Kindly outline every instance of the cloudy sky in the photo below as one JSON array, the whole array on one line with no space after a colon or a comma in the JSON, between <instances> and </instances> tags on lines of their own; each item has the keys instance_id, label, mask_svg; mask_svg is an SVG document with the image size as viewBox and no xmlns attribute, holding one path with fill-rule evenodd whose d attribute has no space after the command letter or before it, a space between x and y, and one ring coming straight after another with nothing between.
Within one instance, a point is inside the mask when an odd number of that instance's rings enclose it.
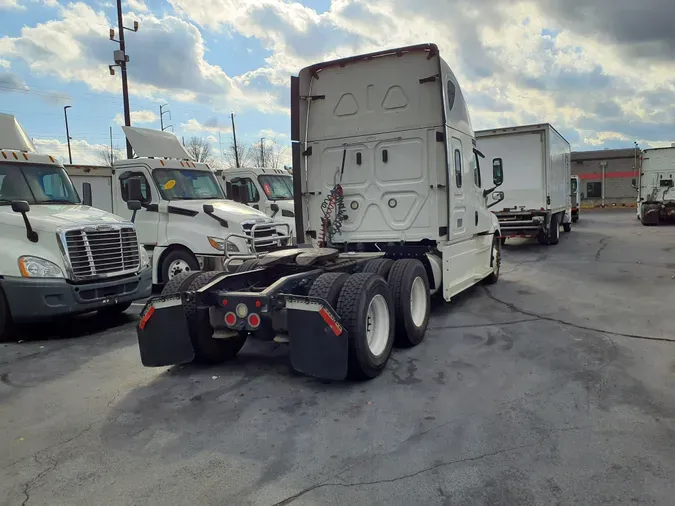
<instances>
[{"instance_id":1,"label":"cloudy sky","mask_svg":"<svg viewBox=\"0 0 675 506\"><path fill-rule=\"evenodd\" d=\"M423 42L435 42L461 81L476 129L548 121L558 128L577 150L628 147L636 140L644 147L675 143L675 31L671 28L675 7L670 0L363 0L124 0L125 25L141 24L138 33L126 32L133 125L159 128L159 105L167 102L176 135L208 137L217 149L219 134L224 147L231 143L229 112L235 110L238 137L251 143L263 136L288 144L289 124L289 76L307 64L363 52ZM108 40L108 28L117 26L116 8L111 0L76 2L61 0L0 0L0 111L15 114L42 151L63 156L65 152L63 105L71 105L69 116L75 163L94 162L97 150L109 143L109 127L113 128L113 144L123 148L121 87L119 75L109 76L108 68L116 45Z\"/></svg>"}]
</instances>

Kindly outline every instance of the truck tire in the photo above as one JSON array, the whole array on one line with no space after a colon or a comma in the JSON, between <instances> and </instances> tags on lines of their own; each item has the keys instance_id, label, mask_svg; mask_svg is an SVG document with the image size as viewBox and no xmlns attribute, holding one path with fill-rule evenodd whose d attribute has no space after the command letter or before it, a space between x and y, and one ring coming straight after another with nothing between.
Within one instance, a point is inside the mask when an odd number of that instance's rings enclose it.
<instances>
[{"instance_id":1,"label":"truck tire","mask_svg":"<svg viewBox=\"0 0 675 506\"><path fill-rule=\"evenodd\" d=\"M182 273L174 277L167 283L165 285L161 293L162 296L175 294L187 290L194 279L202 273L199 271L194 271L192 272L188 272Z\"/></svg>"},{"instance_id":2,"label":"truck tire","mask_svg":"<svg viewBox=\"0 0 675 506\"><path fill-rule=\"evenodd\" d=\"M493 240L491 255L491 260L490 265L492 268L492 273L485 278L484 281L487 284L494 284L498 282L499 277L501 261L501 243L498 237L496 235Z\"/></svg>"},{"instance_id":3,"label":"truck tire","mask_svg":"<svg viewBox=\"0 0 675 506\"><path fill-rule=\"evenodd\" d=\"M0 342L4 342L9 339L12 323L8 305L2 288L0 288Z\"/></svg>"},{"instance_id":4,"label":"truck tire","mask_svg":"<svg viewBox=\"0 0 675 506\"><path fill-rule=\"evenodd\" d=\"M567 233L567 232L571 232L572 227L571 224L572 223L562 223L563 231Z\"/></svg>"},{"instance_id":5,"label":"truck tire","mask_svg":"<svg viewBox=\"0 0 675 506\"><path fill-rule=\"evenodd\" d=\"M191 272L199 270L199 263L193 254L189 251L181 248L171 251L162 259L161 266L161 280L164 284L170 282L175 276L184 272Z\"/></svg>"},{"instance_id":6,"label":"truck tire","mask_svg":"<svg viewBox=\"0 0 675 506\"><path fill-rule=\"evenodd\" d=\"M424 338L430 314L430 296L429 283L426 270L421 262L416 259L403 259L395 262L389 274L388 281L394 303L395 327L395 345L402 347L412 347L418 345Z\"/></svg>"},{"instance_id":7,"label":"truck tire","mask_svg":"<svg viewBox=\"0 0 675 506\"><path fill-rule=\"evenodd\" d=\"M248 335L248 331L242 331L230 338L218 339L213 338L214 330L209 321L209 311L205 308L199 309L193 301L183 306L185 311L195 356L194 362L205 364L216 364L234 358L246 342ZM196 291L211 282L215 277L223 274L223 272L211 271L201 273L193 278L187 290Z\"/></svg>"},{"instance_id":8,"label":"truck tire","mask_svg":"<svg viewBox=\"0 0 675 506\"><path fill-rule=\"evenodd\" d=\"M125 311L130 307L132 302L126 302L107 307L97 310L98 315L105 318L113 317L119 315Z\"/></svg>"},{"instance_id":9,"label":"truck tire","mask_svg":"<svg viewBox=\"0 0 675 506\"><path fill-rule=\"evenodd\" d=\"M337 312L348 334L349 358L349 373L351 377L359 379L371 379L377 377L385 367L391 354L394 340L394 315L392 295L386 282L383 278L372 273L358 273L349 277L341 290L337 305Z\"/></svg>"},{"instance_id":10,"label":"truck tire","mask_svg":"<svg viewBox=\"0 0 675 506\"><path fill-rule=\"evenodd\" d=\"M579 219L579 217L577 216L573 217L572 218L572 223L577 223Z\"/></svg>"},{"instance_id":11,"label":"truck tire","mask_svg":"<svg viewBox=\"0 0 675 506\"><path fill-rule=\"evenodd\" d=\"M340 293L344 285L349 278L349 274L343 273L324 273L317 278L312 285L307 296L324 299L330 305L332 309L337 310L337 305Z\"/></svg>"},{"instance_id":12,"label":"truck tire","mask_svg":"<svg viewBox=\"0 0 675 506\"><path fill-rule=\"evenodd\" d=\"M362 272L367 273L373 273L387 279L390 271L394 264L394 260L385 258L377 258L366 262Z\"/></svg>"},{"instance_id":13,"label":"truck tire","mask_svg":"<svg viewBox=\"0 0 675 506\"><path fill-rule=\"evenodd\" d=\"M547 245L556 245L559 243L560 231L560 225L559 218L557 214L552 214L548 232Z\"/></svg>"},{"instance_id":14,"label":"truck tire","mask_svg":"<svg viewBox=\"0 0 675 506\"><path fill-rule=\"evenodd\" d=\"M253 270L258 267L259 261L260 260L256 258L254 259L250 259L246 260L237 268L236 272L238 273L245 272Z\"/></svg>"}]
</instances>

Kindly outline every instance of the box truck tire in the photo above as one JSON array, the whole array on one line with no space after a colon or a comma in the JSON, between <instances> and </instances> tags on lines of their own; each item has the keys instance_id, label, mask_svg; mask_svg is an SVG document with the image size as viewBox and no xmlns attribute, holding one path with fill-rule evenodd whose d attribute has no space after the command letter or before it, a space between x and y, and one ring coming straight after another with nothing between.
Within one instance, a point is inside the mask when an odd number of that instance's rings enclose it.
<instances>
[{"instance_id":1,"label":"box truck tire","mask_svg":"<svg viewBox=\"0 0 675 506\"><path fill-rule=\"evenodd\" d=\"M199 263L193 254L186 249L180 248L178 249L174 249L164 256L161 263L161 281L164 283L168 283L177 275L186 272L199 271Z\"/></svg>"},{"instance_id":2,"label":"box truck tire","mask_svg":"<svg viewBox=\"0 0 675 506\"><path fill-rule=\"evenodd\" d=\"M337 311L348 333L349 359L349 373L352 377L362 379L371 379L379 376L386 365L391 354L394 340L394 306L391 293L385 280L381 277L371 273L360 273L350 276L341 290L337 306Z\"/></svg>"},{"instance_id":3,"label":"box truck tire","mask_svg":"<svg viewBox=\"0 0 675 506\"><path fill-rule=\"evenodd\" d=\"M395 328L395 342L398 347L412 347L418 345L424 338L430 314L430 296L429 283L426 270L421 262L415 259L406 259L395 262L389 275L388 282L394 300Z\"/></svg>"}]
</instances>

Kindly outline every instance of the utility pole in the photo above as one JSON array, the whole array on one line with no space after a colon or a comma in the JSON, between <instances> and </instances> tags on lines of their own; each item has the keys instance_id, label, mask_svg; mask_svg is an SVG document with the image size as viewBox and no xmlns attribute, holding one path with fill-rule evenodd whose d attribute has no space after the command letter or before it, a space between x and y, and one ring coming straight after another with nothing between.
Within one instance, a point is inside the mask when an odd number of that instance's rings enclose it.
<instances>
[{"instance_id":1,"label":"utility pole","mask_svg":"<svg viewBox=\"0 0 675 506\"><path fill-rule=\"evenodd\" d=\"M231 119L233 134L234 149L235 155L235 164L238 169L240 166L238 149L236 136L236 132L234 118L234 114L232 111L231 115Z\"/></svg>"},{"instance_id":2,"label":"utility pole","mask_svg":"<svg viewBox=\"0 0 675 506\"><path fill-rule=\"evenodd\" d=\"M123 26L122 0L117 0L118 27L119 33L119 40L115 40L115 33L114 29L110 29L110 40L114 41L119 43L119 50L114 51L114 57L115 65L109 65L111 75L114 75L114 67L119 66L121 71L124 112L125 126L131 126L127 72L127 65L129 58L125 51L125 47L124 30L128 30L138 32L138 22L134 21L133 29ZM126 142L127 150L127 159L133 158L133 152L130 144L127 138Z\"/></svg>"},{"instance_id":3,"label":"utility pole","mask_svg":"<svg viewBox=\"0 0 675 506\"><path fill-rule=\"evenodd\" d=\"M69 130L67 113L67 109L72 107L69 105L64 107L65 126L66 130L67 142L69 158L69 164L73 165L72 164L72 159L71 146L70 142L71 138L69 134Z\"/></svg>"},{"instance_id":4,"label":"utility pole","mask_svg":"<svg viewBox=\"0 0 675 506\"><path fill-rule=\"evenodd\" d=\"M264 149L264 138L261 138L260 144L261 158L260 163L260 167L264 167L265 166Z\"/></svg>"},{"instance_id":5,"label":"utility pole","mask_svg":"<svg viewBox=\"0 0 675 506\"><path fill-rule=\"evenodd\" d=\"M112 127L113 126L109 127L110 135L110 163L112 167L112 165L114 161L113 139Z\"/></svg>"},{"instance_id":6,"label":"utility pole","mask_svg":"<svg viewBox=\"0 0 675 506\"><path fill-rule=\"evenodd\" d=\"M167 107L168 107L168 104L164 104L159 106L160 112L160 119L161 131L164 131L165 129L172 128L172 125L168 125L164 128L163 115L168 113L170 121L172 119L170 110L165 110L162 108Z\"/></svg>"}]
</instances>

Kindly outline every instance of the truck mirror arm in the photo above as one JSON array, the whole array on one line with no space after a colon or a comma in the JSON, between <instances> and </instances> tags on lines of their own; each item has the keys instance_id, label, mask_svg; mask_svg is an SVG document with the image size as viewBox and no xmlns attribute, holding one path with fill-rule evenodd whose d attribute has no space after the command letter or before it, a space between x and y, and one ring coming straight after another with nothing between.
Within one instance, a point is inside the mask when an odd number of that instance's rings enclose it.
<instances>
[{"instance_id":1,"label":"truck mirror arm","mask_svg":"<svg viewBox=\"0 0 675 506\"><path fill-rule=\"evenodd\" d=\"M16 200L18 201L12 201L11 204L12 211L21 214L25 225L28 240L34 243L38 242L39 238L38 234L33 230L29 220L26 213L30 211L30 206L27 201Z\"/></svg>"}]
</instances>

